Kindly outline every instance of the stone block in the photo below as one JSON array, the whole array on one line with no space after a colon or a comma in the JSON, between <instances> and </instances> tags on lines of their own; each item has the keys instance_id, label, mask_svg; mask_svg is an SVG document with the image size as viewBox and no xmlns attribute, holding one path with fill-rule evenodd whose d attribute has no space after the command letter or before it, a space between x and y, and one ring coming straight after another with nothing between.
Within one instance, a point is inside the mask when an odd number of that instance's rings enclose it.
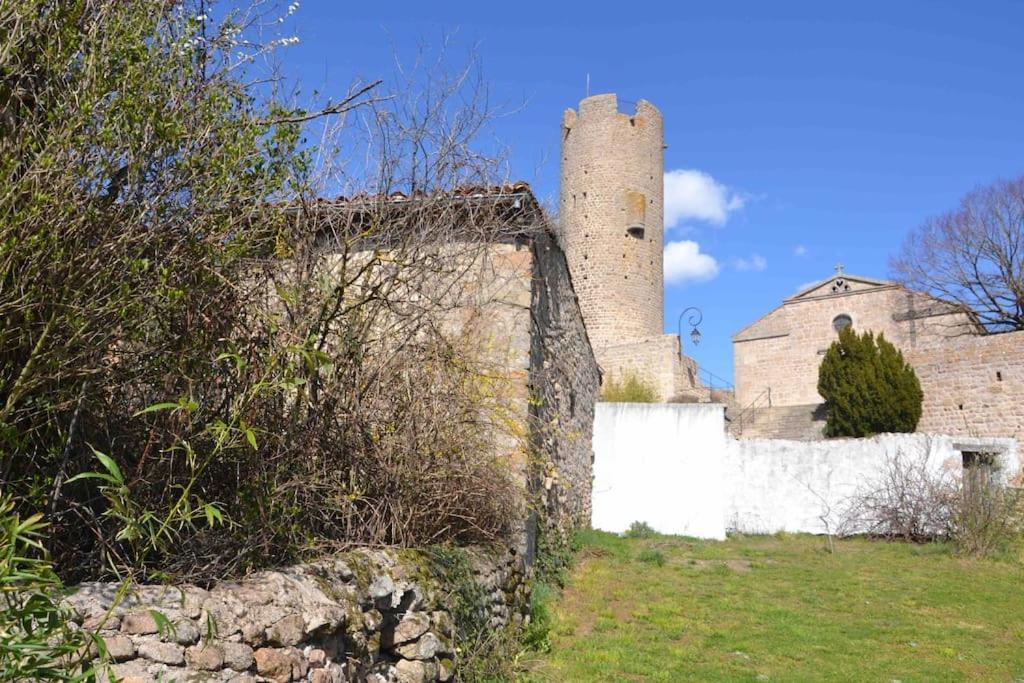
<instances>
[{"instance_id":1,"label":"stone block","mask_svg":"<svg viewBox=\"0 0 1024 683\"><path fill-rule=\"evenodd\" d=\"M269 643L273 645L284 646L293 646L301 643L305 633L305 624L302 615L298 614L293 614L283 618L270 626L266 630L266 637Z\"/></svg>"},{"instance_id":2,"label":"stone block","mask_svg":"<svg viewBox=\"0 0 1024 683\"><path fill-rule=\"evenodd\" d=\"M219 645L224 655L224 665L236 671L246 671L254 664L254 652L251 647L243 643L221 642Z\"/></svg>"},{"instance_id":3,"label":"stone block","mask_svg":"<svg viewBox=\"0 0 1024 683\"><path fill-rule=\"evenodd\" d=\"M147 639L143 639L137 643L137 652L140 657L156 662L171 665L179 665L184 664L184 651L182 647L176 644Z\"/></svg>"},{"instance_id":4,"label":"stone block","mask_svg":"<svg viewBox=\"0 0 1024 683\"><path fill-rule=\"evenodd\" d=\"M136 652L135 647L131 639L123 635L112 635L104 638L107 653L111 660L115 662L120 662L128 660L134 657Z\"/></svg>"},{"instance_id":5,"label":"stone block","mask_svg":"<svg viewBox=\"0 0 1024 683\"><path fill-rule=\"evenodd\" d=\"M293 647L286 648L261 648L255 651L254 657L258 673L263 677L275 683L287 683L293 680L299 680L306 675L309 668L302 652Z\"/></svg>"},{"instance_id":6,"label":"stone block","mask_svg":"<svg viewBox=\"0 0 1024 683\"><path fill-rule=\"evenodd\" d=\"M154 634L158 632L158 626L155 618L149 611L127 614L122 618L120 628L123 633L134 635L143 635Z\"/></svg>"},{"instance_id":7,"label":"stone block","mask_svg":"<svg viewBox=\"0 0 1024 683\"><path fill-rule=\"evenodd\" d=\"M190 667L204 671L216 671L222 669L225 663L225 653L221 646L214 644L202 644L188 647L185 651L185 659Z\"/></svg>"}]
</instances>

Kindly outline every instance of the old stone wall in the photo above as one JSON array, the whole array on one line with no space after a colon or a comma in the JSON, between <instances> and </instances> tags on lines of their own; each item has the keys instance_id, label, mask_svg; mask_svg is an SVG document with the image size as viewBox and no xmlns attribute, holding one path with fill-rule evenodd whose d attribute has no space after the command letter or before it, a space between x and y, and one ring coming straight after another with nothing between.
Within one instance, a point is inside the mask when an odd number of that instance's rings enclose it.
<instances>
[{"instance_id":1,"label":"old stone wall","mask_svg":"<svg viewBox=\"0 0 1024 683\"><path fill-rule=\"evenodd\" d=\"M546 228L523 240L468 249L447 245L449 260L458 259L462 274L455 288L439 279L439 296L419 301L470 361L478 364L482 406L496 431L494 442L524 491L522 530L501 554L466 548L433 552L357 550L310 564L257 574L236 582L222 582L208 589L190 586L141 586L118 600L118 584L83 583L68 599L84 627L100 632L113 679L137 683L148 681L309 681L318 683L451 680L460 663L459 635L475 627L477 636L526 622L529 587L526 581L541 536L565 544L572 529L588 525L591 512L593 416L600 378L564 253ZM446 557L465 557L466 572L453 571Z\"/></svg>"},{"instance_id":2,"label":"old stone wall","mask_svg":"<svg viewBox=\"0 0 1024 683\"><path fill-rule=\"evenodd\" d=\"M918 431L938 431L960 435L1024 437L1024 331L999 334L957 337L926 349L914 349L905 355L920 379L924 394L923 413Z\"/></svg>"},{"instance_id":3,"label":"old stone wall","mask_svg":"<svg viewBox=\"0 0 1024 683\"><path fill-rule=\"evenodd\" d=\"M593 452L591 445L594 406L601 380L564 253L551 233L541 226L525 240L466 251L457 287L450 288L437 316L444 333L458 344L457 348L478 363L485 390L480 392L491 414L495 445L528 496L523 507L532 510L538 498L543 504L541 513L547 527L566 536L571 529L589 524ZM530 515L523 523L522 534L512 540L518 549L532 557L538 532L536 515Z\"/></svg>"},{"instance_id":4,"label":"old stone wall","mask_svg":"<svg viewBox=\"0 0 1024 683\"><path fill-rule=\"evenodd\" d=\"M541 496L545 531L560 536L563 542L571 529L588 526L591 512L592 466L593 461L592 438L594 410L601 379L601 375L590 344L565 256L553 236L545 232L535 237L532 244L533 272L530 310L531 314L529 370L531 445L537 460L534 464L532 488Z\"/></svg>"},{"instance_id":5,"label":"old stone wall","mask_svg":"<svg viewBox=\"0 0 1024 683\"><path fill-rule=\"evenodd\" d=\"M109 679L132 683L164 681L219 681L239 683L304 681L323 683L399 681L409 683L452 680L460 664L460 630L473 625L488 632L527 622L528 585L521 554L495 554L480 550L448 551L445 557L407 551L359 550L311 564L255 574L238 582L224 582L207 589L190 585L137 587L118 599L119 584L92 583L79 586L67 599L84 627L96 630L104 640Z\"/></svg>"},{"instance_id":6,"label":"old stone wall","mask_svg":"<svg viewBox=\"0 0 1024 683\"><path fill-rule=\"evenodd\" d=\"M595 354L606 378L623 378L633 374L655 388L660 401L681 400L690 400L694 402L706 402L710 400L710 391L699 383L697 364L691 357L680 355L679 337L672 334L660 334L623 343L595 348Z\"/></svg>"}]
</instances>

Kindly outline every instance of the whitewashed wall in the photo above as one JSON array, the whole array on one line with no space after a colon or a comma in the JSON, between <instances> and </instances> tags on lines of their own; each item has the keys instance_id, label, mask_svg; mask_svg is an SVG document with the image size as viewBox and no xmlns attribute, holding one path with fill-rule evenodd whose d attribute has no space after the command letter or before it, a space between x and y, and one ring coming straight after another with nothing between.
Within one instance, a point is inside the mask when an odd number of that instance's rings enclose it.
<instances>
[{"instance_id":1,"label":"whitewashed wall","mask_svg":"<svg viewBox=\"0 0 1024 683\"><path fill-rule=\"evenodd\" d=\"M714 404L652 404L598 403L595 416L594 435L595 452L592 525L599 530L623 532L635 521L645 521L659 532L717 539L725 538L723 458L726 451L723 406Z\"/></svg>"},{"instance_id":2,"label":"whitewashed wall","mask_svg":"<svg viewBox=\"0 0 1024 683\"><path fill-rule=\"evenodd\" d=\"M723 406L710 404L599 404L594 423L594 481L592 525L598 529L622 533L633 521L644 521L662 533L721 539L728 529L750 533L798 532L825 533L827 523L834 531L852 494L877 482L894 457L926 458L928 469L958 476L962 466L962 450L1000 451L998 476L1009 481L1021 474L1016 440L1010 439L972 439L926 434L888 434L866 439L840 439L823 441L737 440L725 437Z\"/></svg>"},{"instance_id":3,"label":"whitewashed wall","mask_svg":"<svg viewBox=\"0 0 1024 683\"><path fill-rule=\"evenodd\" d=\"M929 471L959 476L962 469L962 450L986 450L998 445L1005 449L998 475L1005 480L1016 476L1019 467L1014 440L985 439L973 444L969 439L955 439L948 436L919 434L887 434L865 439L839 439L822 441L748 440L729 440L723 468L726 524L729 529L750 533L772 533L777 531L826 533L826 520L833 532L842 519L850 498L860 489L874 487L885 472L888 463L896 458L925 459Z\"/></svg>"}]
</instances>

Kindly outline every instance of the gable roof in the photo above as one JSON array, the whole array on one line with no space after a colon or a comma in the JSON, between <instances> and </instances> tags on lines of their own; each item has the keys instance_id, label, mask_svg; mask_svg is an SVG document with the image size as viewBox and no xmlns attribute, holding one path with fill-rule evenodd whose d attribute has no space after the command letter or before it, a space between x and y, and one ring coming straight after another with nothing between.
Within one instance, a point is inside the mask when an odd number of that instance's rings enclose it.
<instances>
[{"instance_id":1,"label":"gable roof","mask_svg":"<svg viewBox=\"0 0 1024 683\"><path fill-rule=\"evenodd\" d=\"M733 343L788 335L790 328L783 312L785 304L775 308L735 333L732 338Z\"/></svg>"},{"instance_id":2,"label":"gable roof","mask_svg":"<svg viewBox=\"0 0 1024 683\"><path fill-rule=\"evenodd\" d=\"M408 194L401 192L339 196L334 199L321 198L278 205L286 213L304 224L304 229L314 234L318 248L329 251L344 240L350 240L355 249L384 248L418 232L421 239L443 241L458 239L467 241L521 243L529 242L538 231L557 237L540 204L527 183L517 182L498 186L458 186L449 191L429 193L418 191ZM383 232L375 226L390 226Z\"/></svg>"},{"instance_id":3,"label":"gable roof","mask_svg":"<svg viewBox=\"0 0 1024 683\"><path fill-rule=\"evenodd\" d=\"M905 290L909 296L906 308L892 313L895 322L961 313L969 317L976 333L983 330L973 311L963 305L941 299L930 294L908 289L894 281L844 273L837 266L837 272L826 278L804 287L792 296L785 298L781 304L735 333L732 338L733 343L786 336L790 333L791 322L787 312L787 306L808 301L817 301L831 297L843 297L889 289Z\"/></svg>"},{"instance_id":4,"label":"gable roof","mask_svg":"<svg viewBox=\"0 0 1024 683\"><path fill-rule=\"evenodd\" d=\"M795 294L785 299L786 303L819 296L828 296L843 293L835 290L830 286L839 281L844 282L851 294L865 290L899 286L895 282L863 276L841 273L835 273L828 277L802 289ZM861 284L865 286L849 290L849 283ZM813 294L817 290L825 290L818 294Z\"/></svg>"}]
</instances>

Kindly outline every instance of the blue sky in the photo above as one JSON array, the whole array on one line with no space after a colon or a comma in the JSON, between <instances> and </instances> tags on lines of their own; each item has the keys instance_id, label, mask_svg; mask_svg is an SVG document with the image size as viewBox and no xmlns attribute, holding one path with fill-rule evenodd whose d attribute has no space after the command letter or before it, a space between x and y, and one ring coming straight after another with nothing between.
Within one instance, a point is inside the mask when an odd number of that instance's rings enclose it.
<instances>
[{"instance_id":1,"label":"blue sky","mask_svg":"<svg viewBox=\"0 0 1024 683\"><path fill-rule=\"evenodd\" d=\"M910 230L927 217L954 207L960 196L980 184L1024 173L1024 2L783 2L655 3L489 2L351 3L305 0L292 18L301 42L281 54L287 75L301 80L304 88L341 94L353 78L391 77L395 54L410 60L421 43L436 48L446 33L453 35L450 54L456 63L476 44L493 102L525 107L495 122L492 133L511 149L512 176L529 181L542 200L557 198L560 113L583 98L589 73L592 93L615 92L626 100L647 99L660 108L666 120L666 171L673 171L667 201L677 223L666 230L666 241L693 243L671 248L675 281L666 285L666 331L675 331L678 314L685 306L698 305L704 312L702 345L685 349L705 368L729 378L732 373L731 335L772 308L802 284L829 276L838 260L853 274L886 277L888 260Z\"/></svg>"}]
</instances>

